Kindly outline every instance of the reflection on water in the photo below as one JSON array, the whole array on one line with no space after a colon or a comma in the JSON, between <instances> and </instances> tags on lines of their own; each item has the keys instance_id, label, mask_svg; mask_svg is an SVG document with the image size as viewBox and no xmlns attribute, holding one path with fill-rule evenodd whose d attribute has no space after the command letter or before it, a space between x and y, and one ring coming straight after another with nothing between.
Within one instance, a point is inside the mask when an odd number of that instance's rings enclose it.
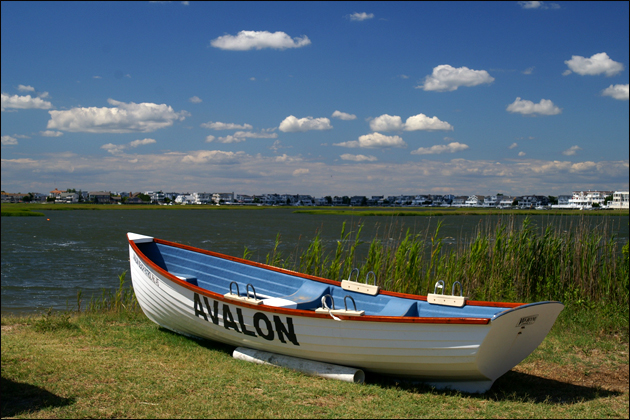
<instances>
[{"instance_id":1,"label":"reflection on water","mask_svg":"<svg viewBox=\"0 0 630 420\"><path fill-rule=\"evenodd\" d=\"M317 232L321 231L322 242L332 251L340 237L342 225L346 221L346 232L355 231L360 223L364 226L360 237L366 243L359 247L357 256L365 255L369 242L376 236L383 241L397 241L408 228L413 233L432 236L439 221L443 222L440 232L446 246L454 246L470 237L480 222L492 227L502 216L387 217L322 216L307 214L293 214L289 208L255 210L167 210L44 211L46 217L2 217L1 273L2 313L39 311L52 307L60 310L75 307L77 290L82 289L84 299L92 295L100 295L102 288L112 289L118 287L118 276L129 268L126 232L134 232L241 257L247 247L250 259L263 262L274 246L277 233L281 235L280 249L285 254L305 248ZM620 239L624 241L628 239L628 223L625 217L587 217L586 221L592 224L601 223L607 218ZM532 221L539 226L561 223L567 225L579 222L575 216L533 216ZM519 226L524 217L516 216L516 222ZM354 241L354 233L347 239Z\"/></svg>"}]
</instances>

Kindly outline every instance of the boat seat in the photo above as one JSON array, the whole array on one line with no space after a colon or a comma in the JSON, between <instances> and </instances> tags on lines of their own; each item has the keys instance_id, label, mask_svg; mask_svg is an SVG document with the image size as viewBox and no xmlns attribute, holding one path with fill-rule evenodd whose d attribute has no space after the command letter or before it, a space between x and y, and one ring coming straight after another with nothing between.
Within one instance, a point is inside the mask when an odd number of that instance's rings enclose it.
<instances>
[{"instance_id":1,"label":"boat seat","mask_svg":"<svg viewBox=\"0 0 630 420\"><path fill-rule=\"evenodd\" d=\"M381 311L368 315L383 316L418 316L417 302L413 301L398 299L392 299L385 305Z\"/></svg>"},{"instance_id":2,"label":"boat seat","mask_svg":"<svg viewBox=\"0 0 630 420\"><path fill-rule=\"evenodd\" d=\"M177 273L172 272L171 274L180 279L196 286L198 286L197 276L191 274Z\"/></svg>"},{"instance_id":3,"label":"boat seat","mask_svg":"<svg viewBox=\"0 0 630 420\"><path fill-rule=\"evenodd\" d=\"M283 303L280 301L289 301L295 303L294 309L314 309L321 306L321 297L330 293L330 289L329 285L325 284L308 281L305 281L297 291L290 295L279 298L273 298L278 299L278 303ZM276 306L289 307L293 306L280 305Z\"/></svg>"}]
</instances>

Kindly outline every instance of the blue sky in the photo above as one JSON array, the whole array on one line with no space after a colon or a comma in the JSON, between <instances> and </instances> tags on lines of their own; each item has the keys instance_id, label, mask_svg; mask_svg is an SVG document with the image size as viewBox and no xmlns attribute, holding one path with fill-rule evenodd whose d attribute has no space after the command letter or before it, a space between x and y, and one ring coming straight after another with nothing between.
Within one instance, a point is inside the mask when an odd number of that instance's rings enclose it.
<instances>
[{"instance_id":1,"label":"blue sky","mask_svg":"<svg viewBox=\"0 0 630 420\"><path fill-rule=\"evenodd\" d=\"M473 194L567 194L574 190L628 190L629 135L628 82L630 17L627 2L367 2L281 3L111 2L1 2L2 190L9 192L47 192L55 188L122 191L236 192L242 194L279 193L322 195Z\"/></svg>"}]
</instances>

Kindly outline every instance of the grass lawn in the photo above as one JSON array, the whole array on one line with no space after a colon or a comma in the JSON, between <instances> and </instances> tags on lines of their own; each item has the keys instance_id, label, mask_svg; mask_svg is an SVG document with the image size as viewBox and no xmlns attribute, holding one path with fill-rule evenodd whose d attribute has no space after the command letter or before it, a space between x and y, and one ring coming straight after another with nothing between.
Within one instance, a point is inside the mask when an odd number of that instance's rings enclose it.
<instances>
[{"instance_id":1,"label":"grass lawn","mask_svg":"<svg viewBox=\"0 0 630 420\"><path fill-rule=\"evenodd\" d=\"M251 364L231 358L232 347L209 341L198 341L172 333L155 325L140 313L101 314L73 314L32 317L2 317L2 417L39 418L119 417L124 418L176 417L213 418L421 418L628 418L628 337L627 332L606 329L587 332L594 325L585 320L585 327L575 326L575 316L562 316L546 340L530 357L495 382L491 390L483 395L435 390L425 385L399 382L394 379L367 373L365 384L353 384L313 377L281 368Z\"/></svg>"}]
</instances>

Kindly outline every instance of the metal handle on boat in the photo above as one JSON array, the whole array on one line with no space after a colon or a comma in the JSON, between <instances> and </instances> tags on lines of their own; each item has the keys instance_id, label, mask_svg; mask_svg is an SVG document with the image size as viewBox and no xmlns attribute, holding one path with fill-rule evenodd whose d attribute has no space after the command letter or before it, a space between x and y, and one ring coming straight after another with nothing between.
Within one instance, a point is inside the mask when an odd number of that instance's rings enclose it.
<instances>
[{"instance_id":1,"label":"metal handle on boat","mask_svg":"<svg viewBox=\"0 0 630 420\"><path fill-rule=\"evenodd\" d=\"M461 283L459 281L455 281L453 284L452 289L452 293L450 293L454 296L455 295L455 291L456 285L459 285L460 295L461 296L463 296L463 289Z\"/></svg>"},{"instance_id":2,"label":"metal handle on boat","mask_svg":"<svg viewBox=\"0 0 630 420\"><path fill-rule=\"evenodd\" d=\"M334 310L335 309L334 300L330 294L327 294L323 296L321 300L322 304L322 308L326 309L330 309ZM332 308L328 307L328 306L326 303L326 297L330 297Z\"/></svg>"},{"instance_id":3,"label":"metal handle on boat","mask_svg":"<svg viewBox=\"0 0 630 420\"><path fill-rule=\"evenodd\" d=\"M347 294L344 298L344 303L346 312L348 310L347 305L347 300L345 299L350 298L352 300L354 307L354 311L357 311L356 304L352 296L348 295Z\"/></svg>"},{"instance_id":4,"label":"metal handle on boat","mask_svg":"<svg viewBox=\"0 0 630 420\"><path fill-rule=\"evenodd\" d=\"M440 288L443 295L444 293L444 281L442 280L440 280L436 282L434 289L434 294L437 294L437 289Z\"/></svg>"},{"instance_id":5,"label":"metal handle on boat","mask_svg":"<svg viewBox=\"0 0 630 420\"><path fill-rule=\"evenodd\" d=\"M250 283L248 283L246 287L246 297L249 298L249 292L250 286L254 296L254 300L257 300L257 297L256 292L254 286Z\"/></svg>"},{"instance_id":6,"label":"metal handle on boat","mask_svg":"<svg viewBox=\"0 0 630 420\"><path fill-rule=\"evenodd\" d=\"M229 288L230 294L233 294L232 290L232 286L233 284L236 285L237 292L236 295L239 296L240 296L240 293L238 283L234 281L233 280L230 284Z\"/></svg>"},{"instance_id":7,"label":"metal handle on boat","mask_svg":"<svg viewBox=\"0 0 630 420\"><path fill-rule=\"evenodd\" d=\"M348 281L352 281L352 276L355 271L357 272L356 278L355 282L356 280L358 283L359 275L360 273L358 268L353 268L350 275L348 279Z\"/></svg>"},{"instance_id":8,"label":"metal handle on boat","mask_svg":"<svg viewBox=\"0 0 630 420\"><path fill-rule=\"evenodd\" d=\"M366 278L366 284L369 284L369 278L370 274L372 274L373 280L373 284L376 285L376 277L374 272L372 271L371 271L367 273Z\"/></svg>"}]
</instances>

